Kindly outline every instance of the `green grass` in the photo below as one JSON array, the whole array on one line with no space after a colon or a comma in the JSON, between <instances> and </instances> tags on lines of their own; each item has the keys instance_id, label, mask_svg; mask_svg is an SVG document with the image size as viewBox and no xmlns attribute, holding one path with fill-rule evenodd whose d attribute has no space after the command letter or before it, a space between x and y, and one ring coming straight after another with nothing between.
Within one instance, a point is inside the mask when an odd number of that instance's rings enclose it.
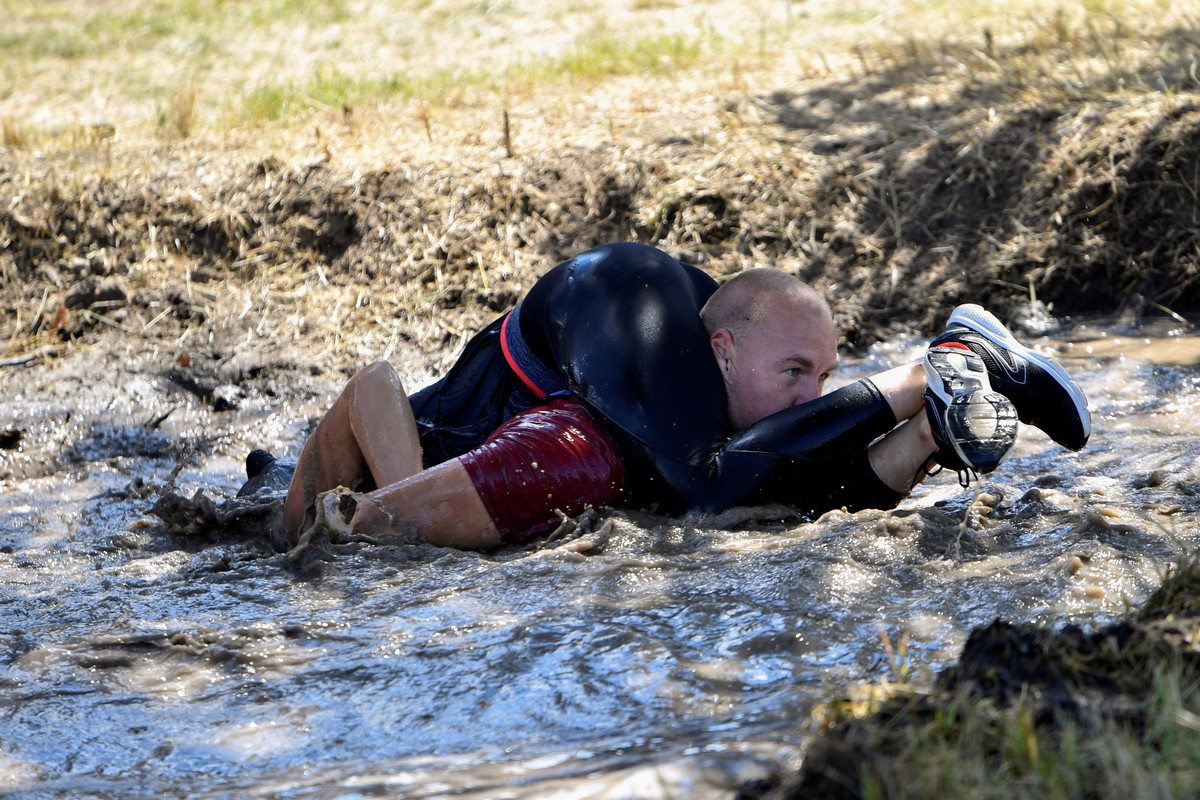
<instances>
[{"instance_id":1,"label":"green grass","mask_svg":"<svg viewBox=\"0 0 1200 800\"><path fill-rule=\"evenodd\" d=\"M182 83L167 83L163 77L134 73L118 74L119 87L131 97L155 98L158 127L191 128L197 109L207 103L226 108L226 124L293 123L312 111L399 99L417 99L434 106L445 103L463 90L520 91L559 81L586 82L627 75L661 76L684 70L709 57L715 42L675 35L628 36L592 34L561 56L529 59L510 65L418 68L399 72L386 61L370 74L353 73L337 66L336 48L310 75L263 82L225 98L206 97L192 87L206 85L206 75L232 56L225 41L228 31L261 30L263 38L297 23L316 29L348 20L352 11L345 0L273 0L263 3L240 3L227 0L165 0L135 7L99 8L79 18L60 3L31 4L8 1L0 3L0 11L20 16L21 23L0 34L0 76L7 74L9 85L22 83L21 66L48 59L82 63L166 52L171 60L187 59L192 67ZM506 3L468 2L438 12L452 15L447 21L512 13ZM179 97L190 92L186 127L171 122ZM416 13L428 3L398 3L397 14Z\"/></svg>"},{"instance_id":2,"label":"green grass","mask_svg":"<svg viewBox=\"0 0 1200 800\"><path fill-rule=\"evenodd\" d=\"M238 112L243 120L258 123L289 123L310 112L383 101L416 99L433 106L443 105L456 95L475 88L490 92L522 91L566 81L573 84L598 82L614 77L634 75L665 76L687 69L708 57L721 42L711 37L694 38L672 35L634 38L594 35L561 57L538 59L496 70L459 70L437 69L409 74L356 77L334 68L320 68L306 82L271 82L256 87L243 95Z\"/></svg>"},{"instance_id":3,"label":"green grass","mask_svg":"<svg viewBox=\"0 0 1200 800\"><path fill-rule=\"evenodd\" d=\"M634 75L655 79L689 73L710 74L733 66L739 76L796 58L814 73L843 79L870 76L904 92L936 92L938 84L973 84L981 104L1099 100L1142 92L1191 91L1195 22L1151 41L1147 25L1173 4L1151 0L1126 3L1096 0L1044 9L1024 2L899 1L894 8L855 2L814 12L783 0L762 0L737 28L725 27L706 6L695 9L687 34L637 21L690 8L676 0L636 0L633 10L617 20L596 0L563 0L546 5L529 43L524 36L523 10L504 0L388 0L365 7L347 0L147 0L137 3L90 3L83 0L0 0L0 15L9 20L0 33L0 98L25 103L6 110L12 127L37 132L22 116L33 107L31 87L83 111L56 126L105 122L124 132L145 123L176 136L243 125L280 127L300 123L313 113L414 99L427 108L539 93L559 94ZM550 54L538 47L564 46L555 29L583 30L566 49ZM824 55L855 53L857 70L829 64ZM95 97L106 98L99 113L89 111ZM936 22L949 32L930 35Z\"/></svg>"},{"instance_id":4,"label":"green grass","mask_svg":"<svg viewBox=\"0 0 1200 800\"><path fill-rule=\"evenodd\" d=\"M624 37L590 37L563 57L545 62L539 72L551 80L561 77L584 80L598 80L616 76L639 75L656 76L667 75L691 67L700 61L712 57L713 50L719 50L719 41L708 36L703 40L675 35L662 35L628 39Z\"/></svg>"},{"instance_id":5,"label":"green grass","mask_svg":"<svg viewBox=\"0 0 1200 800\"><path fill-rule=\"evenodd\" d=\"M926 723L909 728L897 756L880 761L864 778L861 789L864 798L1040 798L1051 800L1087 797L1101 799L1200 797L1200 680L1175 664L1154 671L1147 706L1147 727L1143 730L1111 718L1059 719L1052 726L1034 716L1030 706L1022 703L1003 709L962 695Z\"/></svg>"},{"instance_id":6,"label":"green grass","mask_svg":"<svg viewBox=\"0 0 1200 800\"><path fill-rule=\"evenodd\" d=\"M384 18L390 22L412 20L412 27L398 24L385 31L362 27L349 0L269 0L249 4L232 0L160 0L131 4L91 4L61 0L34 3L0 0L0 13L14 20L0 35L0 86L43 86L47 92L84 99L95 92L152 107L157 128L189 132L219 117L222 125L289 125L313 112L394 100L416 99L429 106L448 104L467 91L498 93L524 92L566 82L573 86L629 75L661 76L674 74L722 54L716 38L706 34L689 35L609 33L602 7L596 8L591 30L563 54L494 60L456 60L435 42L459 36L474 40L491 22L512 22L518 13L511 3L470 0L433 7L425 0L395 0ZM229 78L252 54L257 52L259 63L278 63L277 77L236 86ZM286 34L298 29L324 33L317 52L288 52L292 43ZM374 62L368 55L373 48L385 48L392 58ZM654 1L638 6L647 10L674 8L675 3ZM342 38L331 37L331 25L348 23ZM546 13L567 14L584 12L558 6ZM413 48L434 46L435 57ZM159 63L164 69L147 71L146 65ZM311 60L316 66L295 69Z\"/></svg>"},{"instance_id":7,"label":"green grass","mask_svg":"<svg viewBox=\"0 0 1200 800\"><path fill-rule=\"evenodd\" d=\"M0 53L9 59L51 57L72 61L101 57L153 52L175 36L209 45L219 39L222 31L302 24L320 26L343 22L351 14L346 0L269 0L265 2L244 3L225 0L159 0L130 7L107 8L103 5L79 18L62 4L54 2L36 3L7 1L0 3L0 15L22 21L0 34Z\"/></svg>"},{"instance_id":8,"label":"green grass","mask_svg":"<svg viewBox=\"0 0 1200 800\"><path fill-rule=\"evenodd\" d=\"M456 78L448 73L436 73L415 79L398 76L379 78L357 78L333 69L321 69L304 84L289 82L264 84L246 93L241 100L240 113L243 119L252 122L290 122L312 111L356 106L361 103L396 98L420 97L439 101L451 87L471 82L469 78Z\"/></svg>"},{"instance_id":9,"label":"green grass","mask_svg":"<svg viewBox=\"0 0 1200 800\"><path fill-rule=\"evenodd\" d=\"M812 752L827 744L843 757L820 755L813 770L851 768L840 777L859 796L873 800L939 797L1054 800L1200 797L1200 647L1193 639L1200 610L1200 554L1185 557L1141 608L1130 612L1127 625L1082 640L1044 630L1023 639L1020 673L1028 678L1017 690L1000 665L984 669L979 665L924 694L902 687L878 686L868 704L838 698L818 711L827 732ZM1068 696L1079 706L1068 712L1061 698Z\"/></svg>"}]
</instances>

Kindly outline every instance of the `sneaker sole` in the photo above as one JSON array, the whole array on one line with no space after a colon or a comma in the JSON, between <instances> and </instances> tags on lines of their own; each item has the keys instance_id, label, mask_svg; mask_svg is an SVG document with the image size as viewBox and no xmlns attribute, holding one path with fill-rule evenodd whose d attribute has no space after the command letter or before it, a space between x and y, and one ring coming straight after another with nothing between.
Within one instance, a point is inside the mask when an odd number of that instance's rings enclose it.
<instances>
[{"instance_id":1,"label":"sneaker sole","mask_svg":"<svg viewBox=\"0 0 1200 800\"><path fill-rule=\"evenodd\" d=\"M1062 367L1051 359L1021 344L995 316L979 305L967 304L954 309L946 324L947 329L956 325L973 331L983 336L998 347L1010 350L1036 365L1048 373L1066 390L1074 405L1081 422L1085 442L1091 435L1091 419L1087 401L1080 388Z\"/></svg>"},{"instance_id":2,"label":"sneaker sole","mask_svg":"<svg viewBox=\"0 0 1200 800\"><path fill-rule=\"evenodd\" d=\"M951 443L956 453L964 463L972 465L977 472L985 474L994 470L1006 459L1016 441L1018 432L1018 421L1015 407L1004 397L994 392L980 391L967 396L959 396L947 408L947 427L954 425L957 429L971 431L971 437L967 439L952 438Z\"/></svg>"},{"instance_id":3,"label":"sneaker sole","mask_svg":"<svg viewBox=\"0 0 1200 800\"><path fill-rule=\"evenodd\" d=\"M973 353L935 348L927 353L926 362L929 388L946 408L946 434L955 430L968 432L970 436L963 438L949 436L949 443L961 461L979 473L990 473L1005 460L1017 440L1018 420L1015 407L1007 398L992 390L982 360ZM976 369L964 369L961 363L950 363L950 359L965 360L973 366L979 364ZM948 382L946 375L954 376Z\"/></svg>"}]
</instances>

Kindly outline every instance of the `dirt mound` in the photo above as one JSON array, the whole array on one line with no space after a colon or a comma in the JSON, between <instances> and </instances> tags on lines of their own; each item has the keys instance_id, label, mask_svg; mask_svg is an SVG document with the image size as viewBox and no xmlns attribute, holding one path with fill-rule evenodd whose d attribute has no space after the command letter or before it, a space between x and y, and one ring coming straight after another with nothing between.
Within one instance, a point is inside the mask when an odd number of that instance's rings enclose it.
<instances>
[{"instance_id":1,"label":"dirt mound","mask_svg":"<svg viewBox=\"0 0 1200 800\"><path fill-rule=\"evenodd\" d=\"M1186 315L1199 309L1200 238L1192 219L1200 172L1200 106L1187 102L1130 101L985 108L954 102L899 105L891 94L871 95L866 86L824 87L752 100L768 114L734 146L717 151L709 144L665 135L652 149L561 148L496 163L404 164L363 174L328 161L291 165L275 160L164 167L154 175L96 175L68 181L43 164L0 162L0 293L5 299L0 335L26 351L31 337L87 338L107 331L106 320L149 335L176 337L189 327L232 337L241 333L246 292L266 299L264 338L320 337L331 324L387 322L392 333L438 351L487 318L509 308L541 271L575 253L605 241L633 239L655 244L720 276L764 262L795 271L828 293L850 344L866 344L896 329L933 330L951 305L970 298L1008 315L1029 304L1032 294L1060 315L1166 310ZM330 298L314 293L315 286L338 288L354 307L334 321L324 319Z\"/></svg>"},{"instance_id":2,"label":"dirt mound","mask_svg":"<svg viewBox=\"0 0 1200 800\"><path fill-rule=\"evenodd\" d=\"M1023 763L1053 763L1061 746L1063 758L1076 758L1071 736L1083 735L1101 742L1105 737L1126 736L1151 750L1171 748L1161 715L1189 715L1168 687L1192 687L1200 677L1200 662L1194 642L1200 625L1195 599L1200 570L1193 562L1172 576L1137 614L1091 633L1072 625L1057 631L1031 624L1017 626L1000 620L972 632L956 664L941 673L928 693L899 692L881 702L872 714L839 716L811 745L799 770L778 785L760 787L746 796L781 798L804 797L842 798L922 796L938 777L916 774L932 764L968 775L1009 773L1011 781ZM1112 796L1099 783L1083 796ZM1097 767L1097 781L1106 776L1112 765ZM1076 762L1058 764L1066 775ZM1041 796L1030 782L1030 796ZM929 758L929 763L913 761L916 756Z\"/></svg>"}]
</instances>

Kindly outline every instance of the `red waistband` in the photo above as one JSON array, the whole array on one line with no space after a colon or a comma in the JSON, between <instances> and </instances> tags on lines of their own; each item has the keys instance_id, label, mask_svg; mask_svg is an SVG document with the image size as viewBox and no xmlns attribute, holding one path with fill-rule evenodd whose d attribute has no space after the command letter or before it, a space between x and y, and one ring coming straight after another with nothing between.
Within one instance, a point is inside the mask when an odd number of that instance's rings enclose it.
<instances>
[{"instance_id":1,"label":"red waistband","mask_svg":"<svg viewBox=\"0 0 1200 800\"><path fill-rule=\"evenodd\" d=\"M521 367L513 355L508 342L508 326L513 317L510 312L503 321L501 329L501 347L505 359L511 368L528 388L532 390L539 398L543 398L547 395L528 375Z\"/></svg>"},{"instance_id":2,"label":"red waistband","mask_svg":"<svg viewBox=\"0 0 1200 800\"><path fill-rule=\"evenodd\" d=\"M508 365L527 387L540 399L568 393L569 389L563 377L545 365L531 350L521 334L519 320L520 304L503 319L500 334L502 352Z\"/></svg>"}]
</instances>

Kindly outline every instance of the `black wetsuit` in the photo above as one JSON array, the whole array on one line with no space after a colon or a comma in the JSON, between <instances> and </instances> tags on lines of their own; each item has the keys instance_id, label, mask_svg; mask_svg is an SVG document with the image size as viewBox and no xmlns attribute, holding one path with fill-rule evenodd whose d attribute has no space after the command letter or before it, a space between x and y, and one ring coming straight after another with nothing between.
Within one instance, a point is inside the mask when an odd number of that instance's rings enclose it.
<instances>
[{"instance_id":1,"label":"black wetsuit","mask_svg":"<svg viewBox=\"0 0 1200 800\"><path fill-rule=\"evenodd\" d=\"M808 403L785 409L738 433L730 428L724 384L698 311L718 286L710 276L653 248L629 243L599 247L555 267L536 282L504 327L502 317L473 338L449 374L411 397L428 467L477 447L503 420L552 396L570 392L578 396L611 435L625 463L634 503L672 513L688 509L711 511L749 503L782 502L816 515L833 508L891 507L903 497L880 482L867 462L866 447L898 422L880 392L867 380L851 384ZM505 358L502 336L512 363L527 376L524 381Z\"/></svg>"}]
</instances>

